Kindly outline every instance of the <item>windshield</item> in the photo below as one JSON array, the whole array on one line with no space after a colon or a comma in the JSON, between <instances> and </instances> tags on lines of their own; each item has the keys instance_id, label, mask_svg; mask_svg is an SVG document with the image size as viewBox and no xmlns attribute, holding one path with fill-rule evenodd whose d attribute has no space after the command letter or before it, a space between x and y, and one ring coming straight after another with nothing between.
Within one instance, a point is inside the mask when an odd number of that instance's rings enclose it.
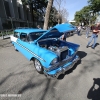
<instances>
[{"instance_id":1,"label":"windshield","mask_svg":"<svg viewBox=\"0 0 100 100\"><path fill-rule=\"evenodd\" d=\"M43 35L44 32L47 32L45 31L41 31L43 32L34 32L29 34L29 41L33 41L37 39L42 35Z\"/></svg>"}]
</instances>

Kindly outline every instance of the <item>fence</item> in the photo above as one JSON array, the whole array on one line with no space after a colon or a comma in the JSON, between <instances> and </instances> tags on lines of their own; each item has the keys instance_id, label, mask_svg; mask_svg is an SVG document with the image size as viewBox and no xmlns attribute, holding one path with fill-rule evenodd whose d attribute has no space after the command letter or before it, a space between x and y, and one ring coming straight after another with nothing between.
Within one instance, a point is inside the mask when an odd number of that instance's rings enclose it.
<instances>
[{"instance_id":1,"label":"fence","mask_svg":"<svg viewBox=\"0 0 100 100\"><path fill-rule=\"evenodd\" d=\"M13 30L12 29L10 30L0 30L0 38L5 39L5 38L9 38L12 33L13 35Z\"/></svg>"}]
</instances>

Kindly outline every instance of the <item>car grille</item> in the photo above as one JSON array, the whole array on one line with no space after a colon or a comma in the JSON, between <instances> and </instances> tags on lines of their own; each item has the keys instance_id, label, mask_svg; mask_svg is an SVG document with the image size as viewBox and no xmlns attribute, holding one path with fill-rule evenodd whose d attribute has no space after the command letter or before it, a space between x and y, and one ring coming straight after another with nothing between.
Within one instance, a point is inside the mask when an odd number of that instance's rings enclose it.
<instances>
[{"instance_id":1,"label":"car grille","mask_svg":"<svg viewBox=\"0 0 100 100\"><path fill-rule=\"evenodd\" d=\"M67 63L71 61L75 56L77 52L77 50L72 56L68 56L68 50L64 50L66 51L61 52L61 57L60 58L64 60L60 61L57 63L51 66L50 68L44 70L48 71L51 71L58 68L58 67L62 66ZM66 58L66 59L65 60L65 58Z\"/></svg>"},{"instance_id":2,"label":"car grille","mask_svg":"<svg viewBox=\"0 0 100 100\"><path fill-rule=\"evenodd\" d=\"M68 49L66 50L62 52L61 51L60 57L60 61L64 60L68 55Z\"/></svg>"}]
</instances>

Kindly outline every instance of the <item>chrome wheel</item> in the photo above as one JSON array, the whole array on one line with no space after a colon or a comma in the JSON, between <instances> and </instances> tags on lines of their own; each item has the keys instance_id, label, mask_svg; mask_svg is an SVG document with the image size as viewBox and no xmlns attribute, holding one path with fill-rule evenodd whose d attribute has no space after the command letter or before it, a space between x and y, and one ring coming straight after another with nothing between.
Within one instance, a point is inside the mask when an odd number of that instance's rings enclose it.
<instances>
[{"instance_id":1,"label":"chrome wheel","mask_svg":"<svg viewBox=\"0 0 100 100\"><path fill-rule=\"evenodd\" d=\"M43 73L43 68L40 62L36 59L35 59L34 63L35 69L36 67L37 72L42 73Z\"/></svg>"}]
</instances>

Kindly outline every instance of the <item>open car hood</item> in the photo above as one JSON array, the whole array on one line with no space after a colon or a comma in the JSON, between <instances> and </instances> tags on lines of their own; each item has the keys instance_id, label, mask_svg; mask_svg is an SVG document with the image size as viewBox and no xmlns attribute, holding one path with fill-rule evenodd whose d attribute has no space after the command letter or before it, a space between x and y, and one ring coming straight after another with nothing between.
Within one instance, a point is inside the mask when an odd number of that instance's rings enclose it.
<instances>
[{"instance_id":1,"label":"open car hood","mask_svg":"<svg viewBox=\"0 0 100 100\"><path fill-rule=\"evenodd\" d=\"M67 32L68 32L76 30L76 27L71 24L67 23L63 24L61 24L57 25L52 28L53 30L55 28L56 29L60 32L64 32L62 33Z\"/></svg>"},{"instance_id":2,"label":"open car hood","mask_svg":"<svg viewBox=\"0 0 100 100\"><path fill-rule=\"evenodd\" d=\"M68 23L64 23L66 24L61 24L57 25L52 28L48 30L46 31L48 32L46 32L40 37L34 42L36 42L41 39L52 38L58 38L64 34L65 33L70 32L76 30L76 27Z\"/></svg>"}]
</instances>

